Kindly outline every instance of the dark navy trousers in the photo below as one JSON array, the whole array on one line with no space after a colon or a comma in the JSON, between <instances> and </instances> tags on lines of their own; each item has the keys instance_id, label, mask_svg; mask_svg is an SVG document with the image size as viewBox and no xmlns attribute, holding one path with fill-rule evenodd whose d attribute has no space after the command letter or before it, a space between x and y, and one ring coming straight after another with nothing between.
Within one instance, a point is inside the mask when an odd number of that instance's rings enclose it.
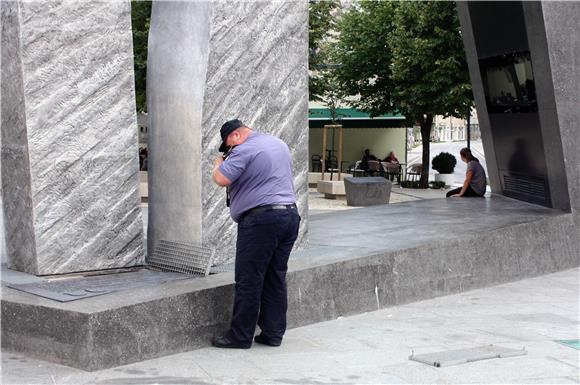
<instances>
[{"instance_id":1,"label":"dark navy trousers","mask_svg":"<svg viewBox=\"0 0 580 385\"><path fill-rule=\"evenodd\" d=\"M239 222L236 249L235 274L235 296L232 320L228 336L231 340L244 345L251 346L257 324L260 328L263 335L272 342L281 342L286 329L287 296L286 275L289 256L298 234L300 219L297 209L293 207L284 209L269 209L257 212L251 212L243 217Z\"/></svg>"}]
</instances>

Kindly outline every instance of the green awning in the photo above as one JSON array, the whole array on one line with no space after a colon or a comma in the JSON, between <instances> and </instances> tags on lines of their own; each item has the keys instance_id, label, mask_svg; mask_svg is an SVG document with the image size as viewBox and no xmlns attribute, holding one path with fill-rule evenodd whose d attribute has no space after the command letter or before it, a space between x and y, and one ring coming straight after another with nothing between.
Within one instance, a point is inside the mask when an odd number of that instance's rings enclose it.
<instances>
[{"instance_id":1,"label":"green awning","mask_svg":"<svg viewBox=\"0 0 580 385\"><path fill-rule=\"evenodd\" d=\"M405 117L400 114L386 114L371 118L368 113L352 108L339 108L337 111L337 117L344 128L382 128L405 127ZM309 108L309 128L322 128L324 125L329 123L331 115L329 108Z\"/></svg>"},{"instance_id":2,"label":"green awning","mask_svg":"<svg viewBox=\"0 0 580 385\"><path fill-rule=\"evenodd\" d=\"M337 115L341 120L360 119L370 119L377 120L390 119L403 120L406 118L400 114L386 114L371 118L369 114L365 112L352 108L337 108ZM309 108L309 119L322 119L329 120L331 116L330 109L326 108Z\"/></svg>"}]
</instances>

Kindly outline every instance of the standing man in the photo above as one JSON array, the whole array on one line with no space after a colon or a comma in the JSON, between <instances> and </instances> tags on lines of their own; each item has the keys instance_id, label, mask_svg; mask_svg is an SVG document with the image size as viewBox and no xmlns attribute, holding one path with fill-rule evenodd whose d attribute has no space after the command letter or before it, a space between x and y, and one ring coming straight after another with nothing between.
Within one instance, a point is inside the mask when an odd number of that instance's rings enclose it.
<instances>
[{"instance_id":1,"label":"standing man","mask_svg":"<svg viewBox=\"0 0 580 385\"><path fill-rule=\"evenodd\" d=\"M231 218L238 223L238 236L236 246L235 277L235 299L230 329L223 336L213 337L212 345L222 348L250 348L253 341L272 346L280 346L286 327L287 295L286 282L287 262L298 233L300 219L295 202L291 156L288 146L277 137L252 131L238 119L225 122L220 131L222 142L219 151L225 153L214 160L213 179L217 185L227 187ZM262 332L254 338L256 324Z\"/></svg>"}]
</instances>

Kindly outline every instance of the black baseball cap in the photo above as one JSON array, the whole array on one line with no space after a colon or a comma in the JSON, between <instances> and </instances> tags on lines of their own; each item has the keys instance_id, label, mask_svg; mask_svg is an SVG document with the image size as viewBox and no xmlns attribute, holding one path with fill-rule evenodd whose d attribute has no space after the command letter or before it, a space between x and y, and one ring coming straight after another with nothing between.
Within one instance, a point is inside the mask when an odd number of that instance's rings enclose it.
<instances>
[{"instance_id":1,"label":"black baseball cap","mask_svg":"<svg viewBox=\"0 0 580 385\"><path fill-rule=\"evenodd\" d=\"M222 142L219 148L219 152L226 152L228 147L226 144L226 140L229 135L234 131L239 128L245 126L242 121L238 119L234 119L228 121L223 124L220 130L220 134L221 136Z\"/></svg>"}]
</instances>

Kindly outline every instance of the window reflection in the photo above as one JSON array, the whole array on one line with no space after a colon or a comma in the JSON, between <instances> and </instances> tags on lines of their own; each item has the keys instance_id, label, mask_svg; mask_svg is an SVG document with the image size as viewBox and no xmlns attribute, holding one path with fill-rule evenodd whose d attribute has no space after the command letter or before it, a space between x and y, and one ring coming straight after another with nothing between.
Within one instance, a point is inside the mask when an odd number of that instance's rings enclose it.
<instances>
[{"instance_id":1,"label":"window reflection","mask_svg":"<svg viewBox=\"0 0 580 385\"><path fill-rule=\"evenodd\" d=\"M480 60L480 65L488 110L489 113L516 113L537 112L537 106L536 93L531 60L529 51L507 54L499 56Z\"/></svg>"}]
</instances>

